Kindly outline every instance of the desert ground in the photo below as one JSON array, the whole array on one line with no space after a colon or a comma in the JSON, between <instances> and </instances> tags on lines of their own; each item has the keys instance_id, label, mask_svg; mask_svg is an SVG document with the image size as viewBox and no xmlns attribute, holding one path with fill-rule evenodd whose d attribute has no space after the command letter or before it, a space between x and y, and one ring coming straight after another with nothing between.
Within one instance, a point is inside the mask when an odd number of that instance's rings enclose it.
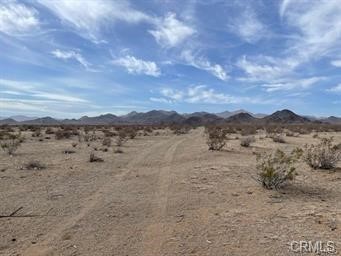
<instances>
[{"instance_id":1,"label":"desert ground","mask_svg":"<svg viewBox=\"0 0 341 256\"><path fill-rule=\"evenodd\" d=\"M174 135L170 130L164 130L145 136L138 136L128 141L122 147L123 153L114 153L114 146L109 147L107 152L101 151L102 145L101 140L90 142L78 142L77 137L58 140L32 137L29 131L23 132L26 139L13 157L0 151L0 255L21 255L25 256L58 255L172 256L177 255L217 256L240 255L300 255L290 250L290 242L295 241L333 241L337 251L334 255L341 253L341 174L340 163L335 170L313 170L304 162L299 163L295 180L279 190L265 190L256 180L256 152L272 152L277 148L287 151L307 143L317 143L319 139L310 134L284 138L287 143L275 143L270 139L258 134L254 143L248 148L241 147L237 134L229 135L230 139L222 151L208 151L203 127L199 127L186 134ZM28 170L22 167L31 160L36 160L45 165L45 169ZM341 132L320 132L319 137L334 136L335 143L341 143ZM89 162L89 154L95 149L96 156L103 158L104 162ZM73 154L64 154L63 150L75 150ZM72 142L77 143L75 147L71 146Z\"/></svg>"}]
</instances>

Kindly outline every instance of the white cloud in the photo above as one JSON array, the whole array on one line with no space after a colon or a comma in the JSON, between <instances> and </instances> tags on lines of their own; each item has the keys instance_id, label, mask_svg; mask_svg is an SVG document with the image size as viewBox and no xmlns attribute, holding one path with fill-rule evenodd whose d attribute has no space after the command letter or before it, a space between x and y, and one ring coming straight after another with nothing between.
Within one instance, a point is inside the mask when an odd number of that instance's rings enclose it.
<instances>
[{"instance_id":1,"label":"white cloud","mask_svg":"<svg viewBox=\"0 0 341 256\"><path fill-rule=\"evenodd\" d=\"M328 92L337 93L341 93L341 83L327 90Z\"/></svg>"},{"instance_id":2,"label":"white cloud","mask_svg":"<svg viewBox=\"0 0 341 256\"><path fill-rule=\"evenodd\" d=\"M158 98L154 97L150 97L150 100L154 102L163 103L171 103L171 101L164 98L159 98L161 97Z\"/></svg>"},{"instance_id":3,"label":"white cloud","mask_svg":"<svg viewBox=\"0 0 341 256\"><path fill-rule=\"evenodd\" d=\"M247 76L248 77L239 78L239 80L243 81L256 83L260 83L262 87L266 88L266 91L269 92L291 90L307 90L313 85L327 78L324 77L317 77L317 76L301 78L295 78L295 74L293 71L297 64L293 59L289 58L285 59L275 58L268 56L260 56L254 57L249 60L244 56L238 60L237 65L239 68L243 69Z\"/></svg>"},{"instance_id":4,"label":"white cloud","mask_svg":"<svg viewBox=\"0 0 341 256\"><path fill-rule=\"evenodd\" d=\"M266 28L264 24L260 22L253 10L247 9L241 13L238 17L239 18L234 19L228 26L231 31L232 32L236 34L240 37L245 41L249 43L255 43L268 34L267 28Z\"/></svg>"},{"instance_id":5,"label":"white cloud","mask_svg":"<svg viewBox=\"0 0 341 256\"><path fill-rule=\"evenodd\" d=\"M65 23L69 25L82 35L90 39L95 42L101 42L101 30L111 24L120 21L131 23L136 23L150 20L151 18L145 14L131 7L127 1L115 1L99 0L95 1L61 0L56 1L46 0L38 0L38 2L49 9Z\"/></svg>"},{"instance_id":6,"label":"white cloud","mask_svg":"<svg viewBox=\"0 0 341 256\"><path fill-rule=\"evenodd\" d=\"M59 93L38 92L33 92L30 96L40 98L54 100L58 101L71 102L82 102L84 103L89 101L82 99L81 98L68 95L64 95Z\"/></svg>"},{"instance_id":7,"label":"white cloud","mask_svg":"<svg viewBox=\"0 0 341 256\"><path fill-rule=\"evenodd\" d=\"M257 99L257 98L242 97L234 96L227 94L216 92L215 90L204 85L200 85L196 86L190 86L183 90L178 90L170 88L164 88L159 91L162 97L158 98L152 98L156 101L167 103L185 102L190 103L195 103L202 104L200 103L215 104L225 104L248 103L253 103L260 104L267 103L267 101Z\"/></svg>"},{"instance_id":8,"label":"white cloud","mask_svg":"<svg viewBox=\"0 0 341 256\"><path fill-rule=\"evenodd\" d=\"M291 56L301 63L304 63L328 55L334 55L334 52L340 50L341 31L341 6L339 0L332 0L312 1L308 0L296 1L287 1L282 2L280 9L280 13L288 25L295 28L298 31L297 38L290 42L291 47L289 49Z\"/></svg>"},{"instance_id":9,"label":"white cloud","mask_svg":"<svg viewBox=\"0 0 341 256\"><path fill-rule=\"evenodd\" d=\"M0 1L0 32L2 32L11 35L18 35L27 33L31 32L39 27L38 12L34 8L30 8L23 4L17 3L14 1Z\"/></svg>"},{"instance_id":10,"label":"white cloud","mask_svg":"<svg viewBox=\"0 0 341 256\"><path fill-rule=\"evenodd\" d=\"M43 88L44 86L43 84L31 82L20 81L12 80L0 79L0 84L2 87L9 88L9 90L6 90L7 94L18 95L29 97L37 98L43 100L52 100L56 102L85 103L90 101L74 96L70 95L66 92L54 90L51 91L51 87L47 90Z\"/></svg>"},{"instance_id":11,"label":"white cloud","mask_svg":"<svg viewBox=\"0 0 341 256\"><path fill-rule=\"evenodd\" d=\"M278 59L267 56L259 56L249 59L245 56L243 56L237 61L236 65L243 70L247 74L250 81L272 81L280 78L286 75L288 75L291 70L291 65Z\"/></svg>"},{"instance_id":12,"label":"white cloud","mask_svg":"<svg viewBox=\"0 0 341 256\"><path fill-rule=\"evenodd\" d=\"M155 62L149 61L145 61L141 59L138 59L133 56L128 55L124 57L119 58L111 62L115 65L122 66L126 68L129 73L138 74L143 74L151 76L157 77L161 75L161 73L158 67Z\"/></svg>"},{"instance_id":13,"label":"white cloud","mask_svg":"<svg viewBox=\"0 0 341 256\"><path fill-rule=\"evenodd\" d=\"M181 54L181 58L186 61L187 64L199 69L204 70L210 73L221 80L227 80L229 77L223 67L218 64L213 64L209 62L209 61L202 57L198 57L194 56L192 52L188 50L184 50Z\"/></svg>"},{"instance_id":14,"label":"white cloud","mask_svg":"<svg viewBox=\"0 0 341 256\"><path fill-rule=\"evenodd\" d=\"M151 33L159 44L165 47L172 47L176 46L181 43L196 32L193 28L185 24L181 21L177 19L175 13L168 13L164 19L156 20L155 24L157 28L153 30L149 30L149 33Z\"/></svg>"},{"instance_id":15,"label":"white cloud","mask_svg":"<svg viewBox=\"0 0 341 256\"><path fill-rule=\"evenodd\" d=\"M323 77L310 77L312 78L299 79L295 79L276 82L262 85L262 86L266 88L266 91L270 92L288 90L295 90L302 89L304 90L310 88L311 86L324 79Z\"/></svg>"},{"instance_id":16,"label":"white cloud","mask_svg":"<svg viewBox=\"0 0 341 256\"><path fill-rule=\"evenodd\" d=\"M73 51L64 51L57 49L51 52L51 53L54 57L65 60L72 59L73 59L77 61L86 68L88 68L90 65L80 53Z\"/></svg>"},{"instance_id":17,"label":"white cloud","mask_svg":"<svg viewBox=\"0 0 341 256\"><path fill-rule=\"evenodd\" d=\"M333 60L332 62L331 60L331 65L335 66L336 67L341 67L341 60Z\"/></svg>"}]
</instances>

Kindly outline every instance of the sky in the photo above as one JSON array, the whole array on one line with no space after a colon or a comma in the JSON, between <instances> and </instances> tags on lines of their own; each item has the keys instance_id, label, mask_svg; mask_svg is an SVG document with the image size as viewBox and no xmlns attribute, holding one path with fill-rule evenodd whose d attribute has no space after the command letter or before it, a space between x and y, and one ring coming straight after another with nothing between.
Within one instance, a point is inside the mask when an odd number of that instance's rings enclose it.
<instances>
[{"instance_id":1,"label":"sky","mask_svg":"<svg viewBox=\"0 0 341 256\"><path fill-rule=\"evenodd\" d=\"M114 0L30 0L24 1L0 0L0 117L20 114L32 116L50 116L60 118L77 118L84 115L93 116L106 113L121 115L133 111L144 112L154 109L173 110L183 113L199 111L220 112L227 110L245 109L257 113L271 113L277 110L287 108L300 114L320 116L341 115L341 0L230 0L226 1L208 0L150 0L134 1Z\"/></svg>"}]
</instances>

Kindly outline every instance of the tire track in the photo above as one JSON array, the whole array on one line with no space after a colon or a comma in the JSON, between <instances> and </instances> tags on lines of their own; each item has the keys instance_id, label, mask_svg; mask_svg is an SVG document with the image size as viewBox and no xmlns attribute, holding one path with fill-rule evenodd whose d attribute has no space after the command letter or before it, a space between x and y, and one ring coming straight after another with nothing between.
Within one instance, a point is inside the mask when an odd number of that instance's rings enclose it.
<instances>
[{"instance_id":1,"label":"tire track","mask_svg":"<svg viewBox=\"0 0 341 256\"><path fill-rule=\"evenodd\" d=\"M156 206L153 210L155 218L155 223L146 227L143 237L142 251L141 255L146 256L157 256L161 255L162 244L170 234L171 230L167 229L166 224L164 221L164 217L166 216L167 206L169 191L169 187L171 180L171 173L172 163L174 159L176 151L179 145L189 138L187 137L173 143L167 151L164 156L164 163L167 165L160 169L158 176L158 187L155 194L153 202Z\"/></svg>"},{"instance_id":2,"label":"tire track","mask_svg":"<svg viewBox=\"0 0 341 256\"><path fill-rule=\"evenodd\" d=\"M29 256L46 256L57 255L54 249L51 245L52 242L59 239L65 230L69 229L82 219L93 209L99 204L108 196L112 196L111 189L112 191L114 182L118 182L122 181L124 177L130 173L132 169L148 161L149 157L154 156L155 152L159 152L159 148L164 146L164 144L168 143L174 139L172 135L172 137L162 141L155 144L143 151L130 161L127 165L126 170L112 177L103 184L95 193L88 197L82 200L83 202L81 206L81 209L78 214L67 219L63 222L59 224L56 228L50 231L40 243L36 244L25 249L22 255Z\"/></svg>"}]
</instances>

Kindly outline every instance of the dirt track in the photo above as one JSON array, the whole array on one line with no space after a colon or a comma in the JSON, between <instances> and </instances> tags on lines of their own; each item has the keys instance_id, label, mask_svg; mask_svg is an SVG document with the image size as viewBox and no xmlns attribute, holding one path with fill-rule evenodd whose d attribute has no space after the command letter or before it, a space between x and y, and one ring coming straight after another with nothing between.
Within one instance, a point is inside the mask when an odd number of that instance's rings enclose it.
<instances>
[{"instance_id":1,"label":"dirt track","mask_svg":"<svg viewBox=\"0 0 341 256\"><path fill-rule=\"evenodd\" d=\"M114 154L110 151L97 153L106 160L102 163L87 163L89 150L84 144L75 154L65 155L60 152L70 146L70 141L30 141L24 144L15 157L10 158L1 153L0 160L5 171L0 172L1 214L9 213L22 206L21 214L36 214L41 216L22 218L0 218L0 255L137 255L141 256L182 255L210 255L215 256L238 255L296 255L289 252L289 243L293 240L334 241L341 253L341 172L317 171L312 175L310 169L302 163L295 183L280 192L263 190L252 178L255 174L255 157L252 151L263 151L279 146L265 139L257 141L252 148L240 148L238 140L231 140L224 152L208 152L201 127L185 135L141 137L128 142L123 154ZM17 167L31 158L38 159L47 164L47 169L33 171L21 170ZM307 142L308 134L297 138L290 138L288 144L278 145L286 150Z\"/></svg>"}]
</instances>

